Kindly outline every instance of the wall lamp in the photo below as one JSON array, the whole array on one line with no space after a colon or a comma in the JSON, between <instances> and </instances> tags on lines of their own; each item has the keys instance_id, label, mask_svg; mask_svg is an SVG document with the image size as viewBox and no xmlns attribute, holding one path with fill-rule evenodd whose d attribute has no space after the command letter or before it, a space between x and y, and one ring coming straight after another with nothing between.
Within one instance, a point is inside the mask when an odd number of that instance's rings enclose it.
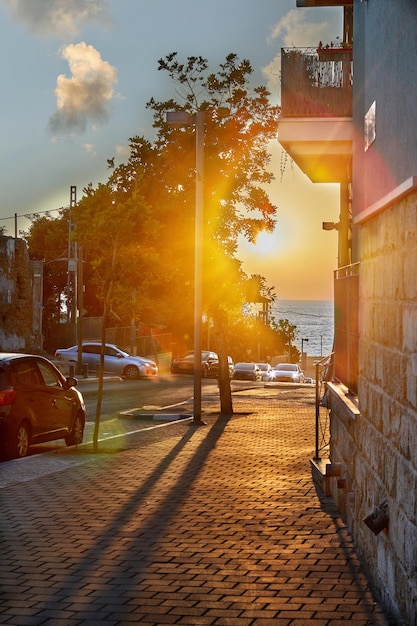
<instances>
[{"instance_id":1,"label":"wall lamp","mask_svg":"<svg viewBox=\"0 0 417 626\"><path fill-rule=\"evenodd\" d=\"M370 513L363 521L374 534L377 535L383 530L388 529L389 523L389 515L388 502L389 501L385 500Z\"/></svg>"},{"instance_id":2,"label":"wall lamp","mask_svg":"<svg viewBox=\"0 0 417 626\"><path fill-rule=\"evenodd\" d=\"M326 231L335 230L339 230L339 222L335 223L336 222L322 222L322 229Z\"/></svg>"}]
</instances>

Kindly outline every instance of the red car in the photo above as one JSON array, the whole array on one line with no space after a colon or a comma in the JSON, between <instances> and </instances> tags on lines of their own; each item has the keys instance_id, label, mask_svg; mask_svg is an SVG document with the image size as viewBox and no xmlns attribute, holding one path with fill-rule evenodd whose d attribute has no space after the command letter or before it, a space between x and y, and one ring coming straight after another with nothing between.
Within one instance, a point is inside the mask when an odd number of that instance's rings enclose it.
<instances>
[{"instance_id":1,"label":"red car","mask_svg":"<svg viewBox=\"0 0 417 626\"><path fill-rule=\"evenodd\" d=\"M65 378L49 360L40 356L14 353L0 353L0 453L3 458L20 458L27 455L30 445L63 438L68 446L76 445L82 442L86 416L84 400L80 392L75 387L78 381L74 378Z\"/></svg>"}]
</instances>

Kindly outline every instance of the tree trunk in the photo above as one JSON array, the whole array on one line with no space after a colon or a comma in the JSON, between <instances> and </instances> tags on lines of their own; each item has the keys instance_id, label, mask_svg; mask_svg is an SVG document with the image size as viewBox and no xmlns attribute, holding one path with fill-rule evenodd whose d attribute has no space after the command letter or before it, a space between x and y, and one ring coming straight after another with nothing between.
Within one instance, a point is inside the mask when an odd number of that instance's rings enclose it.
<instances>
[{"instance_id":1,"label":"tree trunk","mask_svg":"<svg viewBox=\"0 0 417 626\"><path fill-rule=\"evenodd\" d=\"M95 421L93 440L93 452L98 453L98 441L101 410L103 391L104 363L105 337L106 322L110 304L113 284L113 277L116 257L118 246L119 235L117 232L116 235L113 246L110 278L107 289L104 296L103 313L101 333L101 345L100 356L99 379L97 399Z\"/></svg>"},{"instance_id":2,"label":"tree trunk","mask_svg":"<svg viewBox=\"0 0 417 626\"><path fill-rule=\"evenodd\" d=\"M104 363L105 334L107 311L107 294L106 296L103 309L103 313L101 333L101 344L100 357L99 374L97 398L95 420L93 439L93 452L98 453L98 441L102 402L103 392Z\"/></svg>"},{"instance_id":3,"label":"tree trunk","mask_svg":"<svg viewBox=\"0 0 417 626\"><path fill-rule=\"evenodd\" d=\"M223 324L215 322L217 329L217 351L219 359L219 366L218 379L220 399L220 410L222 415L233 415L233 409L231 389L230 380L228 358L228 351L227 342L223 330Z\"/></svg>"}]
</instances>

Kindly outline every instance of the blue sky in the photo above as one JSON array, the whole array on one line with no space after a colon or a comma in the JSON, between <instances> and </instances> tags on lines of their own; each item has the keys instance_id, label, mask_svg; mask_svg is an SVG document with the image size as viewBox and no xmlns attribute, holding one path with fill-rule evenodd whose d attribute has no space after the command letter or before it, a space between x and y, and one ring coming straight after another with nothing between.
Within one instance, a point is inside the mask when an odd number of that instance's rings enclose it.
<instances>
[{"instance_id":1,"label":"blue sky","mask_svg":"<svg viewBox=\"0 0 417 626\"><path fill-rule=\"evenodd\" d=\"M84 185L107 181L107 159L115 156L116 164L126 160L128 138L142 133L152 140L152 115L144 106L152 96L159 100L171 97L173 88L166 74L157 71L157 60L176 50L184 61L187 56L202 55L216 69L230 51L250 60L254 70L253 80L256 85L265 84L270 89L274 104L279 102L280 50L282 46L315 46L341 35L343 11L339 8L297 9L295 0L108 0L0 0L0 36L2 43L2 96L0 103L2 138L0 145L0 225L13 235L13 216L55 209L69 204L70 186L75 185L80 199ZM338 188L334 185L313 185L296 169L289 167L281 183L279 172L280 149L278 143L273 149L272 165L277 171L270 197L279 206L276 236L263 244L262 253L256 246L242 245L242 254L247 258L245 269L250 273L264 273L282 298L330 298L331 271L336 265L336 236L321 231L321 221L338 221ZM288 264L297 269L295 281L283 277ZM313 277L324 271L330 276L325 286ZM310 276L307 292L302 279L306 262ZM18 229L27 228L27 220L18 218ZM314 267L310 262L315 253L319 264ZM317 253L306 249L316 245Z\"/></svg>"}]
</instances>

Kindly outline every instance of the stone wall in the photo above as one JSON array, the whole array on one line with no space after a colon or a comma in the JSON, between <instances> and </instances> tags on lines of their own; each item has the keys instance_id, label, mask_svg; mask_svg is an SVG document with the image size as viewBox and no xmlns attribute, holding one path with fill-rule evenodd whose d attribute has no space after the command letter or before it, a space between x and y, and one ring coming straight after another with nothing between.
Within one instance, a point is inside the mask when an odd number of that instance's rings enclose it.
<instances>
[{"instance_id":1,"label":"stone wall","mask_svg":"<svg viewBox=\"0 0 417 626\"><path fill-rule=\"evenodd\" d=\"M341 464L340 478L331 480L331 493L348 520L357 547L385 606L392 611L397 623L417 624L417 316L417 193L399 201L362 224L359 231L360 263L360 321L358 395L360 412L356 415L349 412L335 386L330 392L331 416L331 462ZM376 534L363 522L383 501L388 501L389 527Z\"/></svg>"},{"instance_id":2,"label":"stone wall","mask_svg":"<svg viewBox=\"0 0 417 626\"><path fill-rule=\"evenodd\" d=\"M23 240L5 236L0 236L0 351L22 351L31 348L34 342L33 329L32 282L30 264L26 245Z\"/></svg>"}]
</instances>

